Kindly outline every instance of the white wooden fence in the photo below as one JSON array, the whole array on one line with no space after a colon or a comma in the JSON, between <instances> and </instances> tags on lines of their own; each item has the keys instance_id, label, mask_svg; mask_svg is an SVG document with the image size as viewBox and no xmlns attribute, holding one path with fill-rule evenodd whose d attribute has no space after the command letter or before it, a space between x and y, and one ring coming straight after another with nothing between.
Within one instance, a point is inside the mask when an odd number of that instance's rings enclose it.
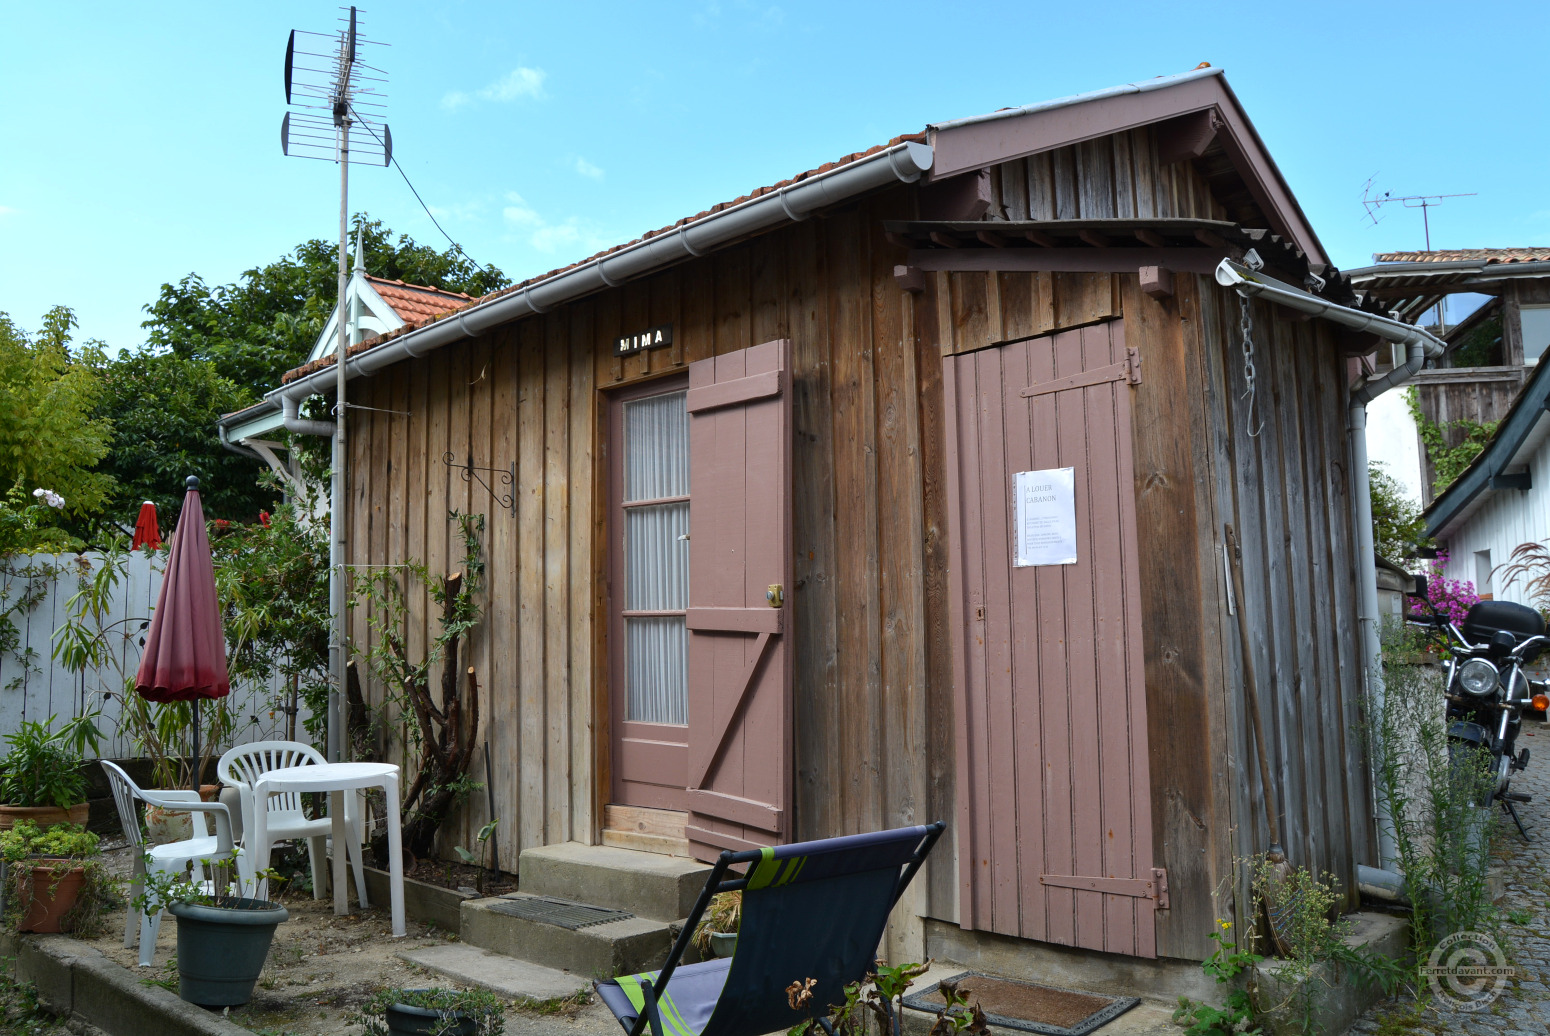
<instances>
[{"instance_id":1,"label":"white wooden fence","mask_svg":"<svg viewBox=\"0 0 1550 1036\"><path fill-rule=\"evenodd\" d=\"M28 594L37 604L12 610L8 616L17 633L14 650L4 650L0 640L0 736L15 732L23 720L44 721L55 715L60 722L100 707L103 716L98 726L107 734L100 751L107 758L133 757L137 752L128 738L118 729L122 695L121 672L132 679L139 662L145 630L157 600L162 579L163 556L131 553L108 615L102 620L121 665L76 674L54 659L54 634L70 617L69 601L104 564L100 553L41 555L10 558L9 571L0 571L0 612L5 612ZM286 737L288 691L278 675L269 685L233 685L228 703L236 718L232 744ZM307 740L303 726L305 707L297 718L298 740Z\"/></svg>"}]
</instances>

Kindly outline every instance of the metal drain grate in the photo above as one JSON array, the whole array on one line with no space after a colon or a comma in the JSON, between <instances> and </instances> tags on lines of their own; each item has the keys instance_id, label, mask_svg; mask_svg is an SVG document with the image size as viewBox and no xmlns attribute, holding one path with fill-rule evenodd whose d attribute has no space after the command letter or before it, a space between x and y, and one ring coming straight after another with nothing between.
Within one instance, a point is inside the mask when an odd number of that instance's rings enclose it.
<instances>
[{"instance_id":1,"label":"metal drain grate","mask_svg":"<svg viewBox=\"0 0 1550 1036\"><path fill-rule=\"evenodd\" d=\"M631 912L588 905L547 897L521 895L514 897L501 897L501 901L491 905L490 909L506 915L574 930L634 917Z\"/></svg>"}]
</instances>

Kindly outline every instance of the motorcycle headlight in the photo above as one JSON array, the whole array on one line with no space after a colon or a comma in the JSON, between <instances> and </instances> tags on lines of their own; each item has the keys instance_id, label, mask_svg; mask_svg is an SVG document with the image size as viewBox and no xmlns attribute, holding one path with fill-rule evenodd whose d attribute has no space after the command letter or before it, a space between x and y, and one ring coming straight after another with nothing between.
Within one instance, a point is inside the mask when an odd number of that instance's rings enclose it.
<instances>
[{"instance_id":1,"label":"motorcycle headlight","mask_svg":"<svg viewBox=\"0 0 1550 1036\"><path fill-rule=\"evenodd\" d=\"M1460 687L1468 694L1478 697L1484 697L1494 694L1499 684L1498 671L1493 664L1483 659L1472 659L1465 662L1460 666L1457 676Z\"/></svg>"}]
</instances>

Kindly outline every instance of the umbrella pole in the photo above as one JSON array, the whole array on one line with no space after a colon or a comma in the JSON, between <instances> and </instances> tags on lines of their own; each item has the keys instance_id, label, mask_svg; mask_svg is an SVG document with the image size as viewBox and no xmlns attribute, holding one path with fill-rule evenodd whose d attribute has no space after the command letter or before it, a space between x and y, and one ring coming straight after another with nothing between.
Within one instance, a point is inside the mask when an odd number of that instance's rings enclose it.
<instances>
[{"instance_id":1,"label":"umbrella pole","mask_svg":"<svg viewBox=\"0 0 1550 1036\"><path fill-rule=\"evenodd\" d=\"M196 795L200 792L201 776L200 771L200 699L196 697L192 701L193 717L193 758L191 766L192 778L192 789Z\"/></svg>"}]
</instances>

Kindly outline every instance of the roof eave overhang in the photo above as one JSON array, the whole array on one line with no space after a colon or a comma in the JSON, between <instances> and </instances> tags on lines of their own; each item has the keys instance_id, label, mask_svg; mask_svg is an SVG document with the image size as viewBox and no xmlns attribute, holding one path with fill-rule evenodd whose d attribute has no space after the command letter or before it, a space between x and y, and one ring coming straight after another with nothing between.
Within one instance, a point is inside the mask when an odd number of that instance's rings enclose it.
<instances>
[{"instance_id":1,"label":"roof eave overhang","mask_svg":"<svg viewBox=\"0 0 1550 1036\"><path fill-rule=\"evenodd\" d=\"M346 358L346 378L368 375L403 359L417 357L455 341L481 335L500 325L550 309L645 276L755 234L804 219L817 212L891 184L916 182L933 166L933 149L925 144L907 140L867 156L709 214L462 309ZM297 400L333 389L337 373L331 364L265 394L272 401L284 396Z\"/></svg>"},{"instance_id":2,"label":"roof eave overhang","mask_svg":"<svg viewBox=\"0 0 1550 1036\"><path fill-rule=\"evenodd\" d=\"M936 154L930 178L934 180L1201 111L1214 110L1219 117L1218 139L1274 230L1293 240L1314 263L1330 264L1325 250L1250 120L1218 68L1208 68L1181 75L1134 83L1089 94L928 126L928 140Z\"/></svg>"}]
</instances>

